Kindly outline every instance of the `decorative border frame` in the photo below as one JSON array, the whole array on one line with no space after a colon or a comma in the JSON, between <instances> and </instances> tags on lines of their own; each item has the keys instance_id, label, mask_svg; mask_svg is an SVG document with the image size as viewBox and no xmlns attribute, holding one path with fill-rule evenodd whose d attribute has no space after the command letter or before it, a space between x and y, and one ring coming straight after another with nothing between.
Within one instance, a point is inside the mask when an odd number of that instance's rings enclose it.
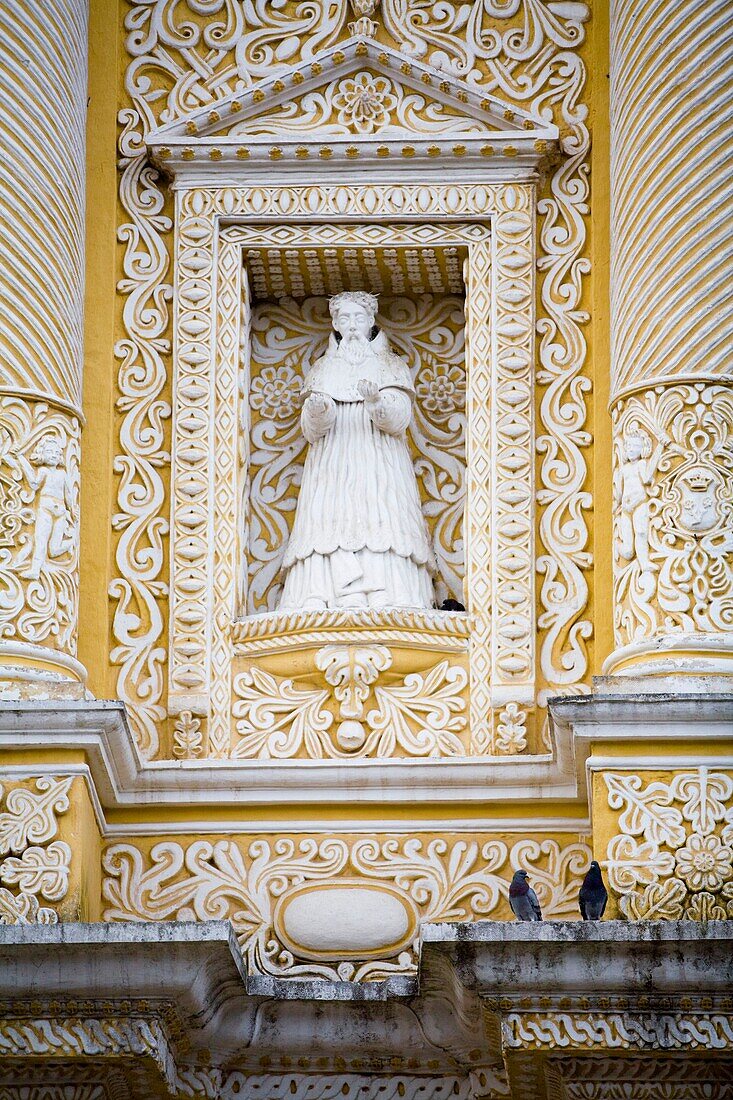
<instances>
[{"instance_id":1,"label":"decorative border frame","mask_svg":"<svg viewBox=\"0 0 733 1100\"><path fill-rule=\"evenodd\" d=\"M492 705L535 700L534 490L534 184L513 182L488 184L255 186L207 188L178 186L176 193L176 307L174 343L172 554L169 685L169 711L209 714L209 752L223 756L228 748L231 646L230 631L236 598L236 515L242 304L242 245L373 245L376 237L388 245L460 243L467 248L467 585L471 616L471 723L473 751L479 756L492 750Z\"/></svg>"},{"instance_id":2,"label":"decorative border frame","mask_svg":"<svg viewBox=\"0 0 733 1100\"><path fill-rule=\"evenodd\" d=\"M161 756L160 727L166 716L168 642L169 398L173 240L170 195L148 157L147 139L158 126L235 92L235 79L244 87L291 73L294 61L274 56L283 33L279 17L265 5L254 24L231 23L215 51L208 49L203 38L209 18L191 20L189 4L132 0L124 37L124 97L119 114L121 282L122 311L116 347L120 420L115 467L119 475L113 524L118 533L109 588L112 606L110 661L116 672L117 693L125 702L136 742L146 759ZM537 482L538 708L546 707L548 697L587 692L592 600L588 581L592 565L587 517L592 501L587 452L592 438L586 429L590 380L585 329L590 316L582 306L590 264L588 241L590 145L587 92L587 5L561 11L527 0L517 6L480 12L465 25L457 8L448 35L430 21L417 21L412 7L385 1L380 7L388 40L411 43L428 63L447 56L473 87L490 88L510 107L524 106L535 118L551 118L560 127L559 160L551 165L537 204ZM309 60L347 36L347 0L318 14L293 20L292 31L299 41L297 57ZM521 158L508 161L501 149L478 165L456 154L431 160L437 184L448 178L507 180ZM385 180L428 180L417 146L415 157L396 156L379 161ZM333 180L333 160L300 160L306 182ZM269 159L264 182L283 181L282 162ZM252 178L247 163L239 162L228 173L230 183ZM354 182L365 179L365 163L348 161ZM549 752L552 737L545 716L540 742ZM190 185L198 160L180 166ZM177 38L181 53L169 35L185 22L187 33ZM176 58L175 84L169 89L170 57ZM219 160L211 182L221 180L223 164Z\"/></svg>"}]
</instances>

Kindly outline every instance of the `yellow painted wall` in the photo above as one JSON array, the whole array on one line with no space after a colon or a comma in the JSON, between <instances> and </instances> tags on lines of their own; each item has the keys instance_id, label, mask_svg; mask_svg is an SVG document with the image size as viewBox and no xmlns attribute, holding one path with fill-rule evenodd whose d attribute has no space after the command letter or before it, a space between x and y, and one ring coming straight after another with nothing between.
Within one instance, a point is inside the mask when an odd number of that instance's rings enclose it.
<instances>
[{"instance_id":1,"label":"yellow painted wall","mask_svg":"<svg viewBox=\"0 0 733 1100\"><path fill-rule=\"evenodd\" d=\"M114 506L115 409L117 364L114 355L118 306L116 288L120 275L116 240L118 212L116 150L120 60L119 25L125 5L112 0L89 0L89 96L87 138L87 164L85 350L83 404L86 422L82 438L79 658L87 669L89 690L98 698L115 697L115 676L109 660L110 643L108 586L110 578L113 547L111 517Z\"/></svg>"}]
</instances>

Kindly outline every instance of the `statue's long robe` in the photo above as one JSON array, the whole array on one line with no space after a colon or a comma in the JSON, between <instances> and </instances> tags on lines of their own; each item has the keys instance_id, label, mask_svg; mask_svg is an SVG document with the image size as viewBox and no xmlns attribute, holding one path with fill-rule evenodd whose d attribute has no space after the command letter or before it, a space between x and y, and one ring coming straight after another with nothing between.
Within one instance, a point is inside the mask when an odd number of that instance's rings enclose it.
<instances>
[{"instance_id":1,"label":"statue's long robe","mask_svg":"<svg viewBox=\"0 0 733 1100\"><path fill-rule=\"evenodd\" d=\"M333 337L327 354L316 363L305 379L305 393L325 393L335 401L335 421L322 436L304 406L300 424L309 444L293 529L284 559L285 580L281 608L433 606L432 575L433 560L413 466L405 435L412 413L412 384L406 364L391 353L381 333L370 345L370 352L362 362L354 363L341 355ZM357 382L363 378L377 383L381 395L378 407L372 412L358 393Z\"/></svg>"}]
</instances>

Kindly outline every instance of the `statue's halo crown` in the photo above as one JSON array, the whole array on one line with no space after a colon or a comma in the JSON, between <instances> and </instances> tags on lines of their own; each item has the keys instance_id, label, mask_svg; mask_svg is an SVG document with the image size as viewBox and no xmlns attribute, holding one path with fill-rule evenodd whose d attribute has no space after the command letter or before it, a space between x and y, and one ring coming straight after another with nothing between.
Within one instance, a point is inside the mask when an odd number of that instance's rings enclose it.
<instances>
[{"instance_id":1,"label":"statue's halo crown","mask_svg":"<svg viewBox=\"0 0 733 1100\"><path fill-rule=\"evenodd\" d=\"M334 296L329 299L329 310L332 318L335 318L341 307L347 303L355 303L363 307L373 318L376 314L378 309L378 297L366 291L344 291Z\"/></svg>"}]
</instances>

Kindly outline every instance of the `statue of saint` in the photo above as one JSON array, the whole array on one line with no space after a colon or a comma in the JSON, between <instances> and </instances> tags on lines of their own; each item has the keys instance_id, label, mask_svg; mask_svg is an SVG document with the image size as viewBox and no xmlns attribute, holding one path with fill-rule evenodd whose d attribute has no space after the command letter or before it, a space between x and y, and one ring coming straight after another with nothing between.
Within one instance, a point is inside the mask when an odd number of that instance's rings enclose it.
<instances>
[{"instance_id":1,"label":"statue of saint","mask_svg":"<svg viewBox=\"0 0 733 1100\"><path fill-rule=\"evenodd\" d=\"M433 607L434 598L431 574L435 566L405 433L412 415L413 386L407 363L391 352L383 332L373 333L378 298L365 292L344 292L329 300L334 329L326 354L314 364L305 377L301 426L309 445L293 528L283 562L285 580L280 605L282 609Z\"/></svg>"}]
</instances>

